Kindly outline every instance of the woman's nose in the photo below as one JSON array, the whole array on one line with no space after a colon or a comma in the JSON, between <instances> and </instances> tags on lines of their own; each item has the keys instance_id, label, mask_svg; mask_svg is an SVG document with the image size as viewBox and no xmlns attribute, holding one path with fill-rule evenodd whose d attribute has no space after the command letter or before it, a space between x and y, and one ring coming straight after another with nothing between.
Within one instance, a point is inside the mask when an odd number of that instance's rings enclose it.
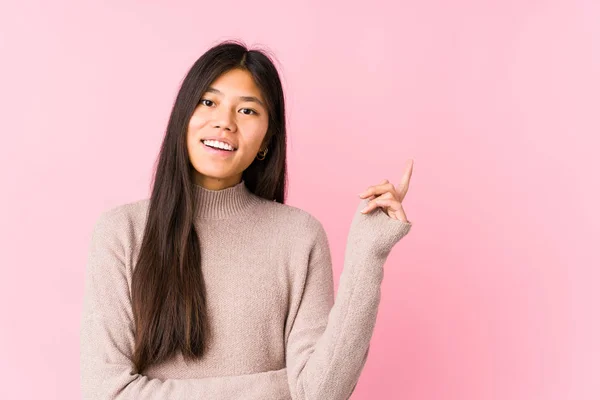
<instances>
[{"instance_id":1,"label":"woman's nose","mask_svg":"<svg viewBox=\"0 0 600 400\"><path fill-rule=\"evenodd\" d=\"M218 113L215 117L215 119L213 125L216 128L220 128L224 129L233 130L234 125L233 120L233 119L230 112L226 110L225 110L218 112Z\"/></svg>"}]
</instances>

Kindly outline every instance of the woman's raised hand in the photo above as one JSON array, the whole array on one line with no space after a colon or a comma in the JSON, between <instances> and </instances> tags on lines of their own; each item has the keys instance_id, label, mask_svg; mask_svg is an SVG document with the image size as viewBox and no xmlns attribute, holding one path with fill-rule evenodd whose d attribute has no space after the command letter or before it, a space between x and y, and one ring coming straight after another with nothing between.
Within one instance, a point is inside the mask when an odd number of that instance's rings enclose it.
<instances>
[{"instance_id":1,"label":"woman's raised hand","mask_svg":"<svg viewBox=\"0 0 600 400\"><path fill-rule=\"evenodd\" d=\"M369 198L370 200L365 208L360 212L368 213L380 206L387 214L391 218L405 222L409 222L403 209L402 202L408 190L414 162L410 159L400 183L396 187L385 178L380 184L368 187L365 191L359 194L359 198Z\"/></svg>"}]
</instances>

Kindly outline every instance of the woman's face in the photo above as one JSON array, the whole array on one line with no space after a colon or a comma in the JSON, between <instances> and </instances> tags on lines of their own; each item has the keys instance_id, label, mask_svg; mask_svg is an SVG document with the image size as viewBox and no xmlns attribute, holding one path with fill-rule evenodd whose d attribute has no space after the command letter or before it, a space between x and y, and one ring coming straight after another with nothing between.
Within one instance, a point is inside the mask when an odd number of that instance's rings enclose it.
<instances>
[{"instance_id":1,"label":"woman's face","mask_svg":"<svg viewBox=\"0 0 600 400\"><path fill-rule=\"evenodd\" d=\"M268 114L264 98L249 72L241 69L233 69L223 74L214 81L203 95L189 122L187 136L187 144L190 160L194 168L194 182L210 190L220 190L235 185L241 181L243 171L253 162L259 150L264 149L263 143L268 127ZM236 150L231 151L212 149L202 141L210 138L231 144ZM209 142L209 145L219 146L219 143Z\"/></svg>"}]
</instances>

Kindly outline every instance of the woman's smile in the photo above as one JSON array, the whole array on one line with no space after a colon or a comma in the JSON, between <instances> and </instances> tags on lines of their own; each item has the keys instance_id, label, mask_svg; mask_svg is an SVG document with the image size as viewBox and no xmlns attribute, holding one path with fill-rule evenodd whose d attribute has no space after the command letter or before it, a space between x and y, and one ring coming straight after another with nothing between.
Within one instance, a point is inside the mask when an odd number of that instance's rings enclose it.
<instances>
[{"instance_id":1,"label":"woman's smile","mask_svg":"<svg viewBox=\"0 0 600 400\"><path fill-rule=\"evenodd\" d=\"M212 155L218 156L226 158L232 156L237 151L235 150L227 150L209 146L203 142L201 142L201 145L206 152Z\"/></svg>"}]
</instances>

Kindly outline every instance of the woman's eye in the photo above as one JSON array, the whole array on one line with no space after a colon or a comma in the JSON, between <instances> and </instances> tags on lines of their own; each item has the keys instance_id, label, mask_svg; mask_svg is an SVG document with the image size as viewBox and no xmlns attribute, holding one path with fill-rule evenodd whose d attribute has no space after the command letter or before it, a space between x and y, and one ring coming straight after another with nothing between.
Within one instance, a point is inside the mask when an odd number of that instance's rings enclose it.
<instances>
[{"instance_id":1,"label":"woman's eye","mask_svg":"<svg viewBox=\"0 0 600 400\"><path fill-rule=\"evenodd\" d=\"M249 115L256 114L258 113L254 110L246 108L245 108L241 110L245 110L251 112L249 113L244 113L245 115Z\"/></svg>"},{"instance_id":2,"label":"woman's eye","mask_svg":"<svg viewBox=\"0 0 600 400\"><path fill-rule=\"evenodd\" d=\"M210 100L206 99L201 99L199 103L205 106L206 106L210 107L214 105L214 102ZM241 108L242 113L246 115L258 114L255 110L247 108L243 108L242 110Z\"/></svg>"}]
</instances>

